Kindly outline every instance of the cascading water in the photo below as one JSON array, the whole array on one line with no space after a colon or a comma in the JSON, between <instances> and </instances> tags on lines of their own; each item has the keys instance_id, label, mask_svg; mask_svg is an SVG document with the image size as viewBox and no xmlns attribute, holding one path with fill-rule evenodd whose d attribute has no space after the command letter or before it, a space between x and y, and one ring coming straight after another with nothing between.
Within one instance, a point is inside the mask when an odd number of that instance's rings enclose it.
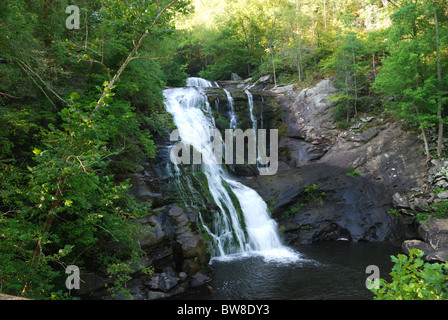
<instances>
[{"instance_id":1,"label":"cascading water","mask_svg":"<svg viewBox=\"0 0 448 320\"><path fill-rule=\"evenodd\" d=\"M254 253L263 255L264 257L277 258L297 259L299 255L283 245L277 231L277 224L269 217L269 211L266 204L258 193L227 176L223 168L216 159L211 143L204 137L211 137L208 133L210 129L215 128L215 123L207 97L205 87L217 87L207 80L196 78L190 78L187 82L187 88L177 88L164 90L166 110L172 115L180 138L184 144L190 145L202 155L201 169L206 178L210 194L219 209L214 218L212 229L204 225L213 240L211 247L213 258L219 258L233 256L237 254L244 254ZM175 171L180 172L179 167L175 165ZM226 89L226 94L230 95Z\"/></svg>"},{"instance_id":2,"label":"cascading water","mask_svg":"<svg viewBox=\"0 0 448 320\"><path fill-rule=\"evenodd\" d=\"M247 88L245 91L245 92L248 98L249 110L250 114L250 118L253 124L253 128L255 132L257 129L257 121L255 117L254 118L253 109L254 107L253 96Z\"/></svg>"},{"instance_id":3,"label":"cascading water","mask_svg":"<svg viewBox=\"0 0 448 320\"><path fill-rule=\"evenodd\" d=\"M237 120L234 108L234 102L233 98L228 90L224 89L223 89L227 97L228 102L230 110L230 127L231 129L235 129L237 125Z\"/></svg>"}]
</instances>

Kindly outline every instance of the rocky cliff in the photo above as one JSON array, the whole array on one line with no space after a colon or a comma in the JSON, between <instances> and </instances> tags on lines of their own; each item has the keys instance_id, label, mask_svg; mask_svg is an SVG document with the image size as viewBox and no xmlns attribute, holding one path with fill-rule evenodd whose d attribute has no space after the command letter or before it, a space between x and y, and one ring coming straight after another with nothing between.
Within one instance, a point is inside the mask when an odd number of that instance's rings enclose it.
<instances>
[{"instance_id":1,"label":"rocky cliff","mask_svg":"<svg viewBox=\"0 0 448 320\"><path fill-rule=\"evenodd\" d=\"M270 205L288 243L294 245L301 245L317 241L343 239L354 241L399 241L418 236L412 216L391 214L394 204L393 195L420 190L427 180L425 158L421 152L422 142L401 123L388 118L383 114L362 116L347 129L338 129L333 119L333 103L327 100L336 90L330 79L325 79L312 88L298 89L291 86L270 90L275 93L279 107L283 112L280 143L281 164L278 174L271 176L261 176L245 180L246 184L259 192Z\"/></svg>"}]
</instances>

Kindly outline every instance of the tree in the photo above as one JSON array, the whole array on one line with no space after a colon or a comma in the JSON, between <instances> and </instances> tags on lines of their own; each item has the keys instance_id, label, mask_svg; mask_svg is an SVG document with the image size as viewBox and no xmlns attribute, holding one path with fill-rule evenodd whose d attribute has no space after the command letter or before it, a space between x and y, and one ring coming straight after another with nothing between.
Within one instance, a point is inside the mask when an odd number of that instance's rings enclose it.
<instances>
[{"instance_id":1,"label":"tree","mask_svg":"<svg viewBox=\"0 0 448 320\"><path fill-rule=\"evenodd\" d=\"M331 101L337 101L336 114L337 119L341 118L345 113L347 123L352 116L358 117L358 104L361 93L366 86L366 73L369 66L363 59L365 54L363 43L359 41L356 34L352 31L346 31L337 38L340 43L335 51L322 66L324 70L331 71L336 74L335 85L340 91L331 97Z\"/></svg>"},{"instance_id":2,"label":"tree","mask_svg":"<svg viewBox=\"0 0 448 320\"><path fill-rule=\"evenodd\" d=\"M438 154L442 149L442 141L441 137L443 132L442 106L445 100L443 99L440 85L441 81L439 76L441 72L437 36L433 26L428 18L429 11L433 17L434 11L423 2L410 2L405 4L392 15L393 24L388 35L389 36L388 49L391 55L383 60L383 65L373 87L384 94L394 97L392 101L385 102L393 112L412 124L416 124L421 132L425 147L425 153L429 162L430 156L429 144L426 129L439 123Z\"/></svg>"},{"instance_id":3,"label":"tree","mask_svg":"<svg viewBox=\"0 0 448 320\"><path fill-rule=\"evenodd\" d=\"M138 245L136 216L149 214L150 203L142 205L126 193L131 185L116 178L116 174L135 170L142 159L155 157L155 145L148 130L140 128L143 116L134 112L140 106L134 94L142 88L151 105L145 105L145 112L150 113L157 110L156 104L162 101L163 78L157 54L166 52L168 47L160 46L156 51L142 41L151 38L155 45L164 41L173 30L171 18L177 13L184 14L186 1L158 1L154 3L137 0L125 3L105 0L101 1L86 1L82 12L91 18L84 25L84 29L72 34L48 21L42 42L33 6L21 1L7 1L0 11L12 23L1 36L2 59L8 59L0 66L20 75L8 84L8 92L0 97L1 108L0 117L8 127L0 136L2 143L0 152L0 291L35 298L64 298L65 273L60 269L72 263L91 270L102 268L111 270L110 276L125 280L121 273L129 274L137 270L142 253ZM56 5L63 6L65 2L38 1L50 21L65 17L65 10L56 10ZM48 58L55 68L52 79L43 67ZM63 99L68 89L76 87L84 94L71 93L70 99ZM17 29L24 25L24 42ZM132 75L139 76L136 70L148 73L135 80ZM13 98L15 92L22 92L26 91L21 97ZM139 30L141 36L137 42L134 37ZM122 33L116 33L116 28L121 28ZM28 25L25 17L31 17ZM114 165L118 158L120 166Z\"/></svg>"}]
</instances>

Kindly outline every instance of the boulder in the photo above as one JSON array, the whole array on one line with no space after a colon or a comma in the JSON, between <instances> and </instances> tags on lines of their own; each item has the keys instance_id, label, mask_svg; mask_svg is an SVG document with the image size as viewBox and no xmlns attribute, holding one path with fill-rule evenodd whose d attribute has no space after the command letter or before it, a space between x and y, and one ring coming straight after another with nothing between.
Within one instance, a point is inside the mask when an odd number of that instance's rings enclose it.
<instances>
[{"instance_id":1,"label":"boulder","mask_svg":"<svg viewBox=\"0 0 448 320\"><path fill-rule=\"evenodd\" d=\"M191 283L189 283L191 287L196 287L201 286L212 280L209 277L199 272L197 273L191 277L190 282Z\"/></svg>"},{"instance_id":2,"label":"boulder","mask_svg":"<svg viewBox=\"0 0 448 320\"><path fill-rule=\"evenodd\" d=\"M425 255L434 251L432 247L427 243L421 240L405 240L402 244L402 249L405 254L409 254L412 248L413 249L417 249L423 251Z\"/></svg>"},{"instance_id":3,"label":"boulder","mask_svg":"<svg viewBox=\"0 0 448 320\"><path fill-rule=\"evenodd\" d=\"M437 249L448 248L448 220L436 218L433 218L426 221L422 221L419 223L418 232L425 242L429 244L432 248Z\"/></svg>"},{"instance_id":4,"label":"boulder","mask_svg":"<svg viewBox=\"0 0 448 320\"><path fill-rule=\"evenodd\" d=\"M425 221L420 221L419 223L418 232L422 239L423 240L408 240L403 243L403 250L408 254L411 249L414 248L424 251L424 260L432 262L443 262L448 261L448 222L446 219L432 218Z\"/></svg>"},{"instance_id":5,"label":"boulder","mask_svg":"<svg viewBox=\"0 0 448 320\"><path fill-rule=\"evenodd\" d=\"M393 204L395 208L410 208L409 203L407 198L403 196L396 192L397 193L394 193L392 198Z\"/></svg>"},{"instance_id":6,"label":"boulder","mask_svg":"<svg viewBox=\"0 0 448 320\"><path fill-rule=\"evenodd\" d=\"M448 191L441 191L443 192L439 192L437 195L438 198L441 199L448 199Z\"/></svg>"},{"instance_id":7,"label":"boulder","mask_svg":"<svg viewBox=\"0 0 448 320\"><path fill-rule=\"evenodd\" d=\"M238 74L234 73L232 73L231 76L231 80L234 81L238 81L243 80Z\"/></svg>"},{"instance_id":8,"label":"boulder","mask_svg":"<svg viewBox=\"0 0 448 320\"><path fill-rule=\"evenodd\" d=\"M294 85L292 84L290 85L282 86L278 86L272 89L272 91L273 91L278 94L278 93L283 94L289 94L293 92L294 90Z\"/></svg>"}]
</instances>

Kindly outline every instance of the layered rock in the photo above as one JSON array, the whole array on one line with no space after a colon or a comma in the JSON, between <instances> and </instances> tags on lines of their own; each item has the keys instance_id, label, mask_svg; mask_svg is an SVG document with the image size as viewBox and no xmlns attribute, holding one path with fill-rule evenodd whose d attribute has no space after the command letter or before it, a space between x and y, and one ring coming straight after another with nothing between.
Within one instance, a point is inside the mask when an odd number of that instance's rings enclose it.
<instances>
[{"instance_id":1,"label":"layered rock","mask_svg":"<svg viewBox=\"0 0 448 320\"><path fill-rule=\"evenodd\" d=\"M431 262L443 262L448 261L448 220L436 218L432 218L425 221L420 221L418 229L421 240L417 239L404 241L402 247L405 253L409 254L410 250L414 248L418 249L424 252L423 260L424 259Z\"/></svg>"},{"instance_id":2,"label":"layered rock","mask_svg":"<svg viewBox=\"0 0 448 320\"><path fill-rule=\"evenodd\" d=\"M138 300L148 300L164 298L183 293L190 288L206 284L210 279L206 274L210 256L207 241L201 236L197 226L197 214L185 211L177 205L168 205L168 206L157 209L150 216L136 221L141 226L140 245L146 254L140 264L145 267L152 267L155 272L150 275L137 271L132 275L132 279L126 285L131 295L131 299ZM82 281L81 289L76 293L81 296L94 294L97 298L106 299L113 298L105 290L104 285L110 281L107 277L100 274L89 273L81 275ZM127 298L119 295L115 299Z\"/></svg>"},{"instance_id":3,"label":"layered rock","mask_svg":"<svg viewBox=\"0 0 448 320\"><path fill-rule=\"evenodd\" d=\"M411 219L390 213L389 209L394 208L393 195L397 192L401 194L425 183L425 159L420 151L422 144L418 138L406 130L401 122L386 121L382 115L363 117L348 130L337 129L333 115L333 103L328 100L336 91L330 79L325 79L312 88L300 90L291 88L276 96L279 107L283 113L280 143L280 157L279 172L272 176L260 176L254 179L244 181L247 185L257 190L270 205L288 243L298 245L319 241L345 238L354 241L392 241L414 237L416 233ZM305 189L315 184L323 195L319 201L308 201ZM356 171L356 175L350 174L350 170Z\"/></svg>"}]
</instances>

